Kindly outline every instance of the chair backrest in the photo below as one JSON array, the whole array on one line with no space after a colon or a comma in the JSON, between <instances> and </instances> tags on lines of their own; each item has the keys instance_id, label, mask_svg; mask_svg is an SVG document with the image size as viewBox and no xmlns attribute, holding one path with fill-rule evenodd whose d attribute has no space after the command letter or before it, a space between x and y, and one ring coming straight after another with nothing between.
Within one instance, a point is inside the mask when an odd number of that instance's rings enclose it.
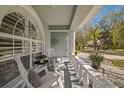
<instances>
[{"instance_id":1,"label":"chair backrest","mask_svg":"<svg viewBox=\"0 0 124 93\"><path fill-rule=\"evenodd\" d=\"M14 54L14 58L16 62L21 76L27 87L32 88L33 88L33 87L28 78L28 73L24 67L19 56L15 55Z\"/></svg>"},{"instance_id":2,"label":"chair backrest","mask_svg":"<svg viewBox=\"0 0 124 93\"><path fill-rule=\"evenodd\" d=\"M51 48L49 49L48 50L48 57L55 57L55 50Z\"/></svg>"}]
</instances>

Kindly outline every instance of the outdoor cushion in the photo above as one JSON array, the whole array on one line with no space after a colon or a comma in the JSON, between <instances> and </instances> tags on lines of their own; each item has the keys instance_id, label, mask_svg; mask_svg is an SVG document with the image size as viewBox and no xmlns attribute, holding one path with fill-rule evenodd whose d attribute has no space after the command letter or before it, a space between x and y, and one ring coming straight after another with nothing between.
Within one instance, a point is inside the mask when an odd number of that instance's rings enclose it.
<instances>
[{"instance_id":1,"label":"outdoor cushion","mask_svg":"<svg viewBox=\"0 0 124 93\"><path fill-rule=\"evenodd\" d=\"M30 70L28 76L29 74L29 79L30 83L34 86L33 87L37 88L41 86L42 85L41 80L41 78L39 77L37 73L36 73L32 70Z\"/></svg>"}]
</instances>

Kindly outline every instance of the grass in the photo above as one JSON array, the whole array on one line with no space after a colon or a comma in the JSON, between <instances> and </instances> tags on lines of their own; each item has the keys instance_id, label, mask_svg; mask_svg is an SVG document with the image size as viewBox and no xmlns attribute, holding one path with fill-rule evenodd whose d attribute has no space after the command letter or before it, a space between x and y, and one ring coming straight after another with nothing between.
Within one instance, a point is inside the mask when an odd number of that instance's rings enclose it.
<instances>
[{"instance_id":1,"label":"grass","mask_svg":"<svg viewBox=\"0 0 124 93\"><path fill-rule=\"evenodd\" d=\"M107 59L111 61L114 66L123 67L124 67L124 60L120 60L114 59L115 60L111 59Z\"/></svg>"},{"instance_id":2,"label":"grass","mask_svg":"<svg viewBox=\"0 0 124 93\"><path fill-rule=\"evenodd\" d=\"M80 53L82 51L75 49L75 52Z\"/></svg>"},{"instance_id":3,"label":"grass","mask_svg":"<svg viewBox=\"0 0 124 93\"><path fill-rule=\"evenodd\" d=\"M120 52L124 52L124 49L114 49L111 51Z\"/></svg>"}]
</instances>

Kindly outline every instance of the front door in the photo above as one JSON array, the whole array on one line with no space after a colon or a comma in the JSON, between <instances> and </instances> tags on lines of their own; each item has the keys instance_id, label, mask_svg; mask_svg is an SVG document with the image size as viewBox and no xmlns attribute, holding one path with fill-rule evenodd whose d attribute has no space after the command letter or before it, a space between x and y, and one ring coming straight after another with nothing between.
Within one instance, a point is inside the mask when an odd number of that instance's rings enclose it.
<instances>
[{"instance_id":1,"label":"front door","mask_svg":"<svg viewBox=\"0 0 124 93\"><path fill-rule=\"evenodd\" d=\"M55 55L59 57L64 56L68 55L67 54L67 32L51 32L51 49L52 47L55 51Z\"/></svg>"}]
</instances>

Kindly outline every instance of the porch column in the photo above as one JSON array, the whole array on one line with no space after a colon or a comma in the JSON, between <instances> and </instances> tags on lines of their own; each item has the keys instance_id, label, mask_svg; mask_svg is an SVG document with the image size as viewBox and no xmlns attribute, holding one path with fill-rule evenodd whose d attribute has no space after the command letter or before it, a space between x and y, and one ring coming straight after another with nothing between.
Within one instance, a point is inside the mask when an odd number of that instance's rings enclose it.
<instances>
[{"instance_id":1,"label":"porch column","mask_svg":"<svg viewBox=\"0 0 124 93\"><path fill-rule=\"evenodd\" d=\"M73 31L72 36L73 40L72 38L73 41L72 42L73 45L72 46L72 52L75 53L75 31Z\"/></svg>"},{"instance_id":2,"label":"porch column","mask_svg":"<svg viewBox=\"0 0 124 93\"><path fill-rule=\"evenodd\" d=\"M70 31L69 34L69 58L72 59L70 58L72 53L75 53L75 31Z\"/></svg>"}]
</instances>

